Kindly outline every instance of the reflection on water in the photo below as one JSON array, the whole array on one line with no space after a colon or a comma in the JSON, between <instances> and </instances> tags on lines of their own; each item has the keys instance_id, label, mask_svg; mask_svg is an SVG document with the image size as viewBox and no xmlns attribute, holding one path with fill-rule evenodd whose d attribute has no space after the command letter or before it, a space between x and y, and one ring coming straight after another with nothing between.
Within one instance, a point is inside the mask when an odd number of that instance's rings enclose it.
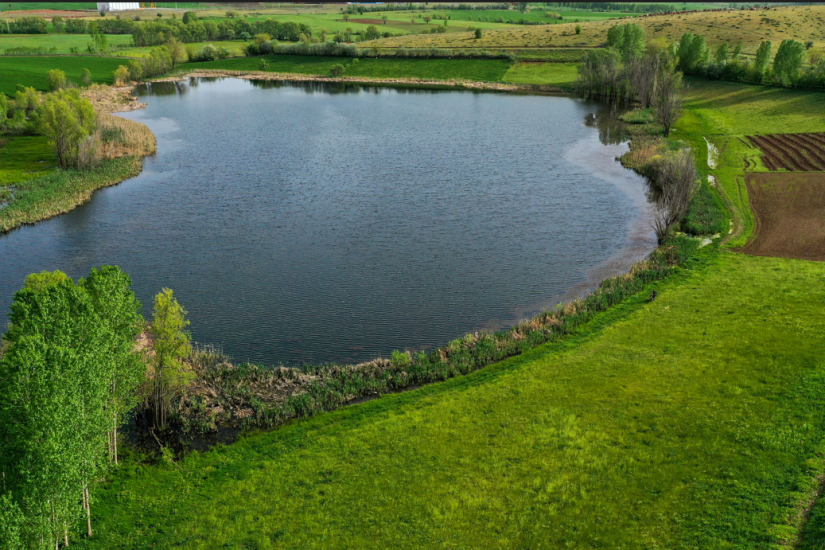
<instances>
[{"instance_id":1,"label":"reflection on water","mask_svg":"<svg viewBox=\"0 0 825 550\"><path fill-rule=\"evenodd\" d=\"M150 107L123 116L146 123L158 136L158 153L146 159L141 176L96 193L90 202L65 215L11 232L0 240L0 304L5 310L28 272L60 269L77 278L103 263L120 265L131 277L147 316L153 295L169 286L189 312L194 340L220 345L233 357L267 364L363 360L395 350L435 347L472 330L505 328L536 309L592 287L600 277L625 270L656 246L647 221L644 180L614 161L628 147L610 106L571 98L391 88L348 84L211 79L150 84L137 91Z\"/></svg>"}]
</instances>

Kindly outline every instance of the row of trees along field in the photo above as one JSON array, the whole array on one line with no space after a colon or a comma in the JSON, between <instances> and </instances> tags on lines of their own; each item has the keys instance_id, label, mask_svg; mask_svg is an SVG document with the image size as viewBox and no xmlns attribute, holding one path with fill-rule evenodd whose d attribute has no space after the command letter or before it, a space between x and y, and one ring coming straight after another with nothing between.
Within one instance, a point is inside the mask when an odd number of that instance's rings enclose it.
<instances>
[{"instance_id":1,"label":"row of trees along field","mask_svg":"<svg viewBox=\"0 0 825 550\"><path fill-rule=\"evenodd\" d=\"M170 396L186 380L179 358L189 354L189 336L186 330L185 312L174 298L171 290L165 289L155 299L154 317L149 329L154 341L150 377L143 354L136 348L136 339L145 326L128 276L117 267L103 266L76 283L59 271L28 275L22 290L15 294L0 354L0 547L6 550L38 550L67 545L83 523L86 536L92 536L91 509L95 484L118 463L118 429L136 405L144 409L143 416L159 427L165 426Z\"/></svg>"},{"instance_id":2,"label":"row of trees along field","mask_svg":"<svg viewBox=\"0 0 825 550\"><path fill-rule=\"evenodd\" d=\"M783 40L773 56L774 47L771 41L762 41L753 60L741 57L742 47L741 41L732 48L729 43L722 43L712 52L704 36L685 33L674 49L679 61L679 67L685 74L702 76L707 78L756 83L760 84L767 83L785 87L825 88L825 58L820 51L812 51L813 42L809 41L804 44L792 39Z\"/></svg>"}]
</instances>

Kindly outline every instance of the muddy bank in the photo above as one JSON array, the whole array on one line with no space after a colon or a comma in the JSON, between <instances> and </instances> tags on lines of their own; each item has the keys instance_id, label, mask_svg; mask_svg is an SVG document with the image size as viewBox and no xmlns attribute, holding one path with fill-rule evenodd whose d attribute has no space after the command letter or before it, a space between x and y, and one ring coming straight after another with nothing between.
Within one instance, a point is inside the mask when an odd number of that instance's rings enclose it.
<instances>
[{"instance_id":1,"label":"muddy bank","mask_svg":"<svg viewBox=\"0 0 825 550\"><path fill-rule=\"evenodd\" d=\"M312 82L363 84L371 85L410 86L437 88L449 88L509 92L523 92L568 93L560 87L541 85L499 83L468 81L452 79L447 80L389 78L349 77L331 77L316 75L259 71L211 70L197 69L180 74L151 80L148 82L179 82L191 77L205 78L229 77L250 80Z\"/></svg>"}]
</instances>

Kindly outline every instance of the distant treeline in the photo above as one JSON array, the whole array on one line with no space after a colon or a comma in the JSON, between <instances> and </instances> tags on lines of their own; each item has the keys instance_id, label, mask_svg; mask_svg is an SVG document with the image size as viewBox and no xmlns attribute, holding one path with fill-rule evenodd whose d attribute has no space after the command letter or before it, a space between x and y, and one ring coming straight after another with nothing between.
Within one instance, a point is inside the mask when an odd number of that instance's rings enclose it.
<instances>
[{"instance_id":1,"label":"distant treeline","mask_svg":"<svg viewBox=\"0 0 825 550\"><path fill-rule=\"evenodd\" d=\"M360 14L374 12L399 11L405 11L420 10L425 8L436 10L506 10L510 9L510 4L504 3L497 4L483 3L477 5L469 4L448 5L440 4L431 6L422 4L409 3L403 4L397 4L385 3L371 6L365 5L351 5L347 7L346 13L352 14L356 13Z\"/></svg>"},{"instance_id":2,"label":"distant treeline","mask_svg":"<svg viewBox=\"0 0 825 550\"><path fill-rule=\"evenodd\" d=\"M675 11L674 4L642 3L597 2L554 2L546 4L550 7L567 8L581 10L606 11L612 11L630 13L661 13Z\"/></svg>"},{"instance_id":3,"label":"distant treeline","mask_svg":"<svg viewBox=\"0 0 825 550\"><path fill-rule=\"evenodd\" d=\"M19 18L0 21L0 34L47 34L47 21L40 17L23 17Z\"/></svg>"}]
</instances>

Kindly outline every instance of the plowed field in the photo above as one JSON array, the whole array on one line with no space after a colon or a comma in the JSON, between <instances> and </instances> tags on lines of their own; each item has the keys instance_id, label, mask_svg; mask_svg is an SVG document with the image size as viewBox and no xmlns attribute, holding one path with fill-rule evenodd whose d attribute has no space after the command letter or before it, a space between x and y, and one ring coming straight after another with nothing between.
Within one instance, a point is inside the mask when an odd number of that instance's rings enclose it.
<instances>
[{"instance_id":1,"label":"plowed field","mask_svg":"<svg viewBox=\"0 0 825 550\"><path fill-rule=\"evenodd\" d=\"M800 134L782 134L755 136L749 136L750 142L761 150L763 164L771 171L783 170L800 172L825 171L825 133L802 133Z\"/></svg>"},{"instance_id":2,"label":"plowed field","mask_svg":"<svg viewBox=\"0 0 825 550\"><path fill-rule=\"evenodd\" d=\"M746 177L750 205L756 217L756 235L741 251L755 255L825 261L825 174L750 173Z\"/></svg>"}]
</instances>

